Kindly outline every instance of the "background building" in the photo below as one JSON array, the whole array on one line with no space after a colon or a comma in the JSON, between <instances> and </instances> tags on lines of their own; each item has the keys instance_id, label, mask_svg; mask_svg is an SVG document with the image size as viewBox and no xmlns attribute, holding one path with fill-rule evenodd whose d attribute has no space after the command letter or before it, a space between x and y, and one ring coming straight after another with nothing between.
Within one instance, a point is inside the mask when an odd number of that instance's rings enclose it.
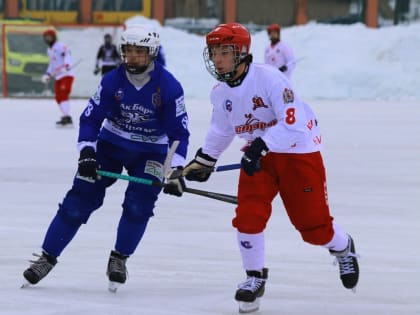
<instances>
[{"instance_id":1,"label":"background building","mask_svg":"<svg viewBox=\"0 0 420 315\"><path fill-rule=\"evenodd\" d=\"M364 22L372 27L376 27L385 20L391 20L393 24L419 18L420 0L284 0L280 1L272 0L211 0L50 0L0 0L0 18L20 18L41 20L46 23L61 24L120 24L128 18L140 14L146 17L158 19L162 24L171 23L178 27L182 27L191 31L200 32L215 23L235 21L246 24L260 26L275 22L285 26L304 24L309 21L332 23L345 23ZM172 20L184 18L175 22Z\"/></svg>"}]
</instances>

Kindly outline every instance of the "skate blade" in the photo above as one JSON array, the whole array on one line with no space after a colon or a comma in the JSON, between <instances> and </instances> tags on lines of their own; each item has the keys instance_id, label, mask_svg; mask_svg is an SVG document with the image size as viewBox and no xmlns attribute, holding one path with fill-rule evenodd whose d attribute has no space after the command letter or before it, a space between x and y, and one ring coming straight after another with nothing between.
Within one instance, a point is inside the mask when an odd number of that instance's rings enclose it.
<instances>
[{"instance_id":1,"label":"skate blade","mask_svg":"<svg viewBox=\"0 0 420 315\"><path fill-rule=\"evenodd\" d=\"M239 313L241 313L241 314L254 312L259 310L260 304L260 299L258 298L253 302L247 302L239 301Z\"/></svg>"},{"instance_id":2,"label":"skate blade","mask_svg":"<svg viewBox=\"0 0 420 315\"><path fill-rule=\"evenodd\" d=\"M108 290L113 293L116 293L118 289L121 285L121 283L117 282L110 281L109 283Z\"/></svg>"},{"instance_id":3,"label":"skate blade","mask_svg":"<svg viewBox=\"0 0 420 315\"><path fill-rule=\"evenodd\" d=\"M21 288L22 289L30 287L32 284L30 282L26 281L21 285L20 289Z\"/></svg>"},{"instance_id":4,"label":"skate blade","mask_svg":"<svg viewBox=\"0 0 420 315\"><path fill-rule=\"evenodd\" d=\"M61 125L56 125L56 128L59 129L74 129L74 126L72 125L63 125L65 126Z\"/></svg>"}]
</instances>

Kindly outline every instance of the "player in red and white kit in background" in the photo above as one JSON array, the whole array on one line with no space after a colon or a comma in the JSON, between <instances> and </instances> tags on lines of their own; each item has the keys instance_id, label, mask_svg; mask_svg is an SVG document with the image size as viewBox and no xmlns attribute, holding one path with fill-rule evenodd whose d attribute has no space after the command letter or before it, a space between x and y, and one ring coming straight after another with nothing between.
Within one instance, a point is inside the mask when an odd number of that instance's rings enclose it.
<instances>
[{"instance_id":1,"label":"player in red and white kit in background","mask_svg":"<svg viewBox=\"0 0 420 315\"><path fill-rule=\"evenodd\" d=\"M45 73L42 77L42 82L46 84L52 79L55 79L54 92L55 90L55 99L62 113L62 116L60 120L56 122L57 126L72 126L72 119L70 115L70 104L69 97L74 79L74 75L71 67L72 67L71 53L69 48L63 43L57 40L57 34L55 30L49 29L43 33L44 40L48 47L49 65Z\"/></svg>"},{"instance_id":2,"label":"player in red and white kit in background","mask_svg":"<svg viewBox=\"0 0 420 315\"><path fill-rule=\"evenodd\" d=\"M280 31L281 30L280 25L276 24L272 24L267 27L267 32L270 40L270 44L266 47L264 57L265 64L269 64L275 67L285 74L288 78L290 80L293 71L295 67L296 61L293 51L285 42L281 40Z\"/></svg>"},{"instance_id":3,"label":"player in red and white kit in background","mask_svg":"<svg viewBox=\"0 0 420 315\"><path fill-rule=\"evenodd\" d=\"M241 313L258 309L258 298L263 295L268 273L265 263L264 231L272 211L272 201L279 193L292 224L300 233L303 240L308 243L326 248L338 261L341 281L345 288L354 289L358 281L359 269L353 240L333 219L330 213L327 197L326 175L321 154L321 137L317 119L311 108L301 100L283 73L268 65L252 63L252 56L249 52L251 40L248 30L238 23L220 24L206 36L207 47L203 53L207 70L219 81L211 92L211 101L213 108L211 124L203 146L198 150L194 159L184 168L183 173L186 179L201 182L208 180L210 173L195 172L200 169L214 166L221 154L225 151L236 135L245 140L247 144L242 157L238 188L238 203L232 223L237 230L237 241L247 279L239 285L234 298L240 303ZM176 185L181 193L184 186L180 176L168 182Z\"/></svg>"}]
</instances>

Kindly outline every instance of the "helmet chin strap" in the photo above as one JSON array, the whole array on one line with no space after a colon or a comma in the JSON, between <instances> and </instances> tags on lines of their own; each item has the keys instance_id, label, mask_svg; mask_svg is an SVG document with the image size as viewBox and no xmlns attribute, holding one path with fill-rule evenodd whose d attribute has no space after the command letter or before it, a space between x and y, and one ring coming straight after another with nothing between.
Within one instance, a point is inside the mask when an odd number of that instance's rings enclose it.
<instances>
[{"instance_id":1,"label":"helmet chin strap","mask_svg":"<svg viewBox=\"0 0 420 315\"><path fill-rule=\"evenodd\" d=\"M272 38L274 39L270 39L271 43L271 45L273 45L277 44L280 40L279 38Z\"/></svg>"},{"instance_id":2,"label":"helmet chin strap","mask_svg":"<svg viewBox=\"0 0 420 315\"><path fill-rule=\"evenodd\" d=\"M145 72L150 65L151 63L147 64L149 65L141 66L130 66L129 64L125 63L124 62L124 66L126 70L128 73L136 75L137 74L141 74Z\"/></svg>"},{"instance_id":3,"label":"helmet chin strap","mask_svg":"<svg viewBox=\"0 0 420 315\"><path fill-rule=\"evenodd\" d=\"M248 65L252 62L252 56L253 55L249 54L244 57L236 64L235 65L233 70L232 71L221 74L217 74L219 78L220 82L221 81L227 82L230 86L230 82L237 81L237 79L234 79L237 74L239 66L243 63L247 64L244 72L247 72ZM241 76L239 77L242 77L242 73Z\"/></svg>"},{"instance_id":4,"label":"helmet chin strap","mask_svg":"<svg viewBox=\"0 0 420 315\"><path fill-rule=\"evenodd\" d=\"M234 73L233 77L231 80L227 80L226 83L231 87L239 86L243 81L247 74L249 69L249 65L252 61L253 58L251 54L249 54L243 58L235 67L235 69L230 73ZM236 76L238 68L243 62L245 65L245 67L243 73L240 74L240 76L234 79L232 79Z\"/></svg>"},{"instance_id":5,"label":"helmet chin strap","mask_svg":"<svg viewBox=\"0 0 420 315\"><path fill-rule=\"evenodd\" d=\"M146 65L141 66L135 65L131 65L124 61L123 64L124 67L128 73L135 75L141 74L145 72L151 65L152 64L154 64L154 60L157 58L153 56L150 56L150 62Z\"/></svg>"}]
</instances>

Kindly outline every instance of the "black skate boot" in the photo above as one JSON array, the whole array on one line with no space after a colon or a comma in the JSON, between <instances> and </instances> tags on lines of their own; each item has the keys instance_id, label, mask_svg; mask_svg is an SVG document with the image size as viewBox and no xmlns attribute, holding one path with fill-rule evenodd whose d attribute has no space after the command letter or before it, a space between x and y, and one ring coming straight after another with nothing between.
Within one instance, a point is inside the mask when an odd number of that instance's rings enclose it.
<instances>
[{"instance_id":1,"label":"black skate boot","mask_svg":"<svg viewBox=\"0 0 420 315\"><path fill-rule=\"evenodd\" d=\"M268 277L268 269L263 267L262 271L258 271L250 270L246 271L247 279L243 282L238 285L238 290L236 291L235 298L239 303L239 313L248 313L253 312L259 309L259 298L263 296L265 289L265 283Z\"/></svg>"},{"instance_id":2,"label":"black skate boot","mask_svg":"<svg viewBox=\"0 0 420 315\"><path fill-rule=\"evenodd\" d=\"M359 268L357 258L360 256L356 254L353 240L349 235L349 240L348 247L342 251L336 251L330 250L330 254L336 257L336 261L337 261L339 265L340 277L344 287L348 289L352 289L354 292L358 281L359 275Z\"/></svg>"},{"instance_id":3,"label":"black skate boot","mask_svg":"<svg viewBox=\"0 0 420 315\"><path fill-rule=\"evenodd\" d=\"M70 116L62 116L60 120L56 122L56 126L59 127L71 127L73 126L72 117Z\"/></svg>"},{"instance_id":4,"label":"black skate boot","mask_svg":"<svg viewBox=\"0 0 420 315\"><path fill-rule=\"evenodd\" d=\"M110 282L109 285L109 291L110 291L115 293L120 285L125 283L127 278L127 274L126 261L128 257L123 255L116 251L112 250L109 258L106 275L108 276Z\"/></svg>"},{"instance_id":5,"label":"black skate boot","mask_svg":"<svg viewBox=\"0 0 420 315\"><path fill-rule=\"evenodd\" d=\"M29 268L25 270L23 274L24 278L29 282L22 285L22 288L27 286L30 284L35 285L49 273L53 268L56 265L57 261L56 257L50 255L43 251L42 255L36 254L32 254L39 258L36 260L30 260L31 264Z\"/></svg>"}]
</instances>

